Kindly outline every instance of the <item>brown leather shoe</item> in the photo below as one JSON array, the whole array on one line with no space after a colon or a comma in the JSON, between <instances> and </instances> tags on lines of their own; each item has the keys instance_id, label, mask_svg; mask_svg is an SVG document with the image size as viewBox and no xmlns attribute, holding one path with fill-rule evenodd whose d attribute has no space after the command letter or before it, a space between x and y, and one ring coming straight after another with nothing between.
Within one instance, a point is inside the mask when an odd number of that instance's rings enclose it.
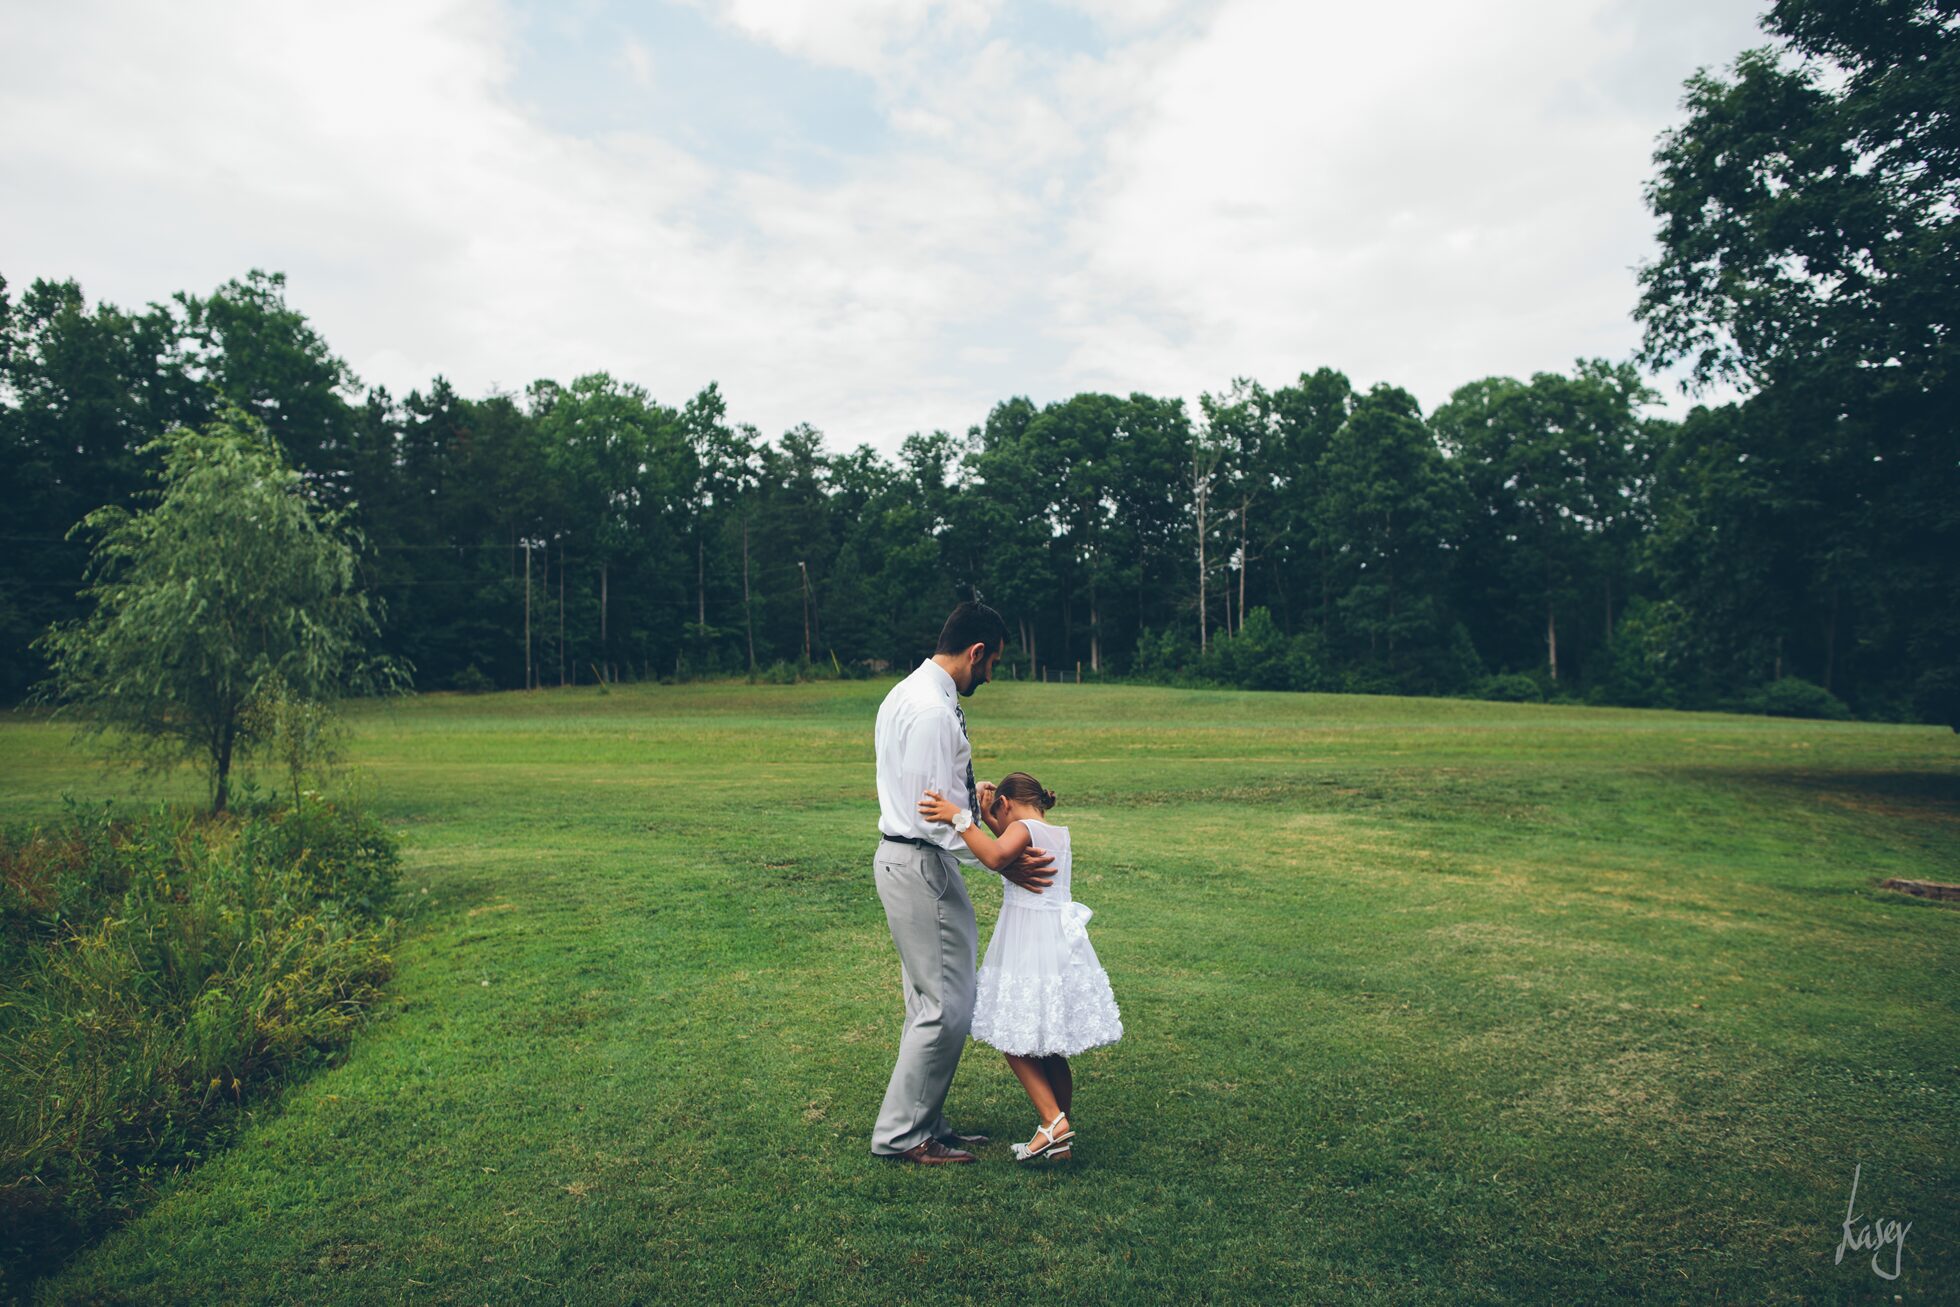
<instances>
[{"instance_id":1,"label":"brown leather shoe","mask_svg":"<svg viewBox=\"0 0 1960 1307\"><path fill-rule=\"evenodd\" d=\"M934 1137L949 1148L957 1150L963 1148L969 1149L984 1146L990 1142L990 1137L983 1134L966 1134L953 1133Z\"/></svg>"},{"instance_id":2,"label":"brown leather shoe","mask_svg":"<svg viewBox=\"0 0 1960 1307\"><path fill-rule=\"evenodd\" d=\"M893 1160L930 1165L977 1162L977 1158L971 1153L962 1150L948 1148L936 1139L929 1138L912 1148L901 1153L888 1155Z\"/></svg>"}]
</instances>

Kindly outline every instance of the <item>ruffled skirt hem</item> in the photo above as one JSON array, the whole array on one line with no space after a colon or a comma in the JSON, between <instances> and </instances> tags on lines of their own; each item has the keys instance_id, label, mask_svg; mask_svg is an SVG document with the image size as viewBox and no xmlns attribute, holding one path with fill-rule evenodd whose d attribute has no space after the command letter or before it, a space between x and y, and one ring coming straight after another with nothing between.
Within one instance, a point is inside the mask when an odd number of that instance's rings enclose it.
<instances>
[{"instance_id":1,"label":"ruffled skirt hem","mask_svg":"<svg viewBox=\"0 0 1960 1307\"><path fill-rule=\"evenodd\" d=\"M1001 1051L1023 1056L1071 1055L1118 1041L1123 1033L1120 1012L1107 975L1079 926L1071 933L1062 926L1060 913L1006 905L978 974L971 1037Z\"/></svg>"}]
</instances>

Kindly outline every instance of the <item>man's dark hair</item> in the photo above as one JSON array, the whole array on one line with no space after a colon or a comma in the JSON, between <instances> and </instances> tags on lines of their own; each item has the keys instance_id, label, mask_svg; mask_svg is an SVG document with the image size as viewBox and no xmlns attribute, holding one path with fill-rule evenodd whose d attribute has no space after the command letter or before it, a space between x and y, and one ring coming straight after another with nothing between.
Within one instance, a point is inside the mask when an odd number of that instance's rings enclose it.
<instances>
[{"instance_id":1,"label":"man's dark hair","mask_svg":"<svg viewBox=\"0 0 1960 1307\"><path fill-rule=\"evenodd\" d=\"M1004 647L1008 633L1004 620L994 609L982 603L968 600L957 605L947 619L939 635L935 652L941 654L959 654L977 643L985 645L985 652L990 655Z\"/></svg>"}]
</instances>

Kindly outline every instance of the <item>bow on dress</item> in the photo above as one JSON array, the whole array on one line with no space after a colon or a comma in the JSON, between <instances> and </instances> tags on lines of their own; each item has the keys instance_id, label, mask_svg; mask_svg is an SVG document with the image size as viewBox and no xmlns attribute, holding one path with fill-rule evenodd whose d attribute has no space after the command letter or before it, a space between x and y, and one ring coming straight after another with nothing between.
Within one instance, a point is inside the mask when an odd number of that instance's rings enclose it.
<instances>
[{"instance_id":1,"label":"bow on dress","mask_svg":"<svg viewBox=\"0 0 1960 1307\"><path fill-rule=\"evenodd\" d=\"M1070 947L1070 960L1072 965L1085 964L1088 940L1085 926L1094 913L1086 905L1072 900L1061 909L1063 935Z\"/></svg>"}]
</instances>

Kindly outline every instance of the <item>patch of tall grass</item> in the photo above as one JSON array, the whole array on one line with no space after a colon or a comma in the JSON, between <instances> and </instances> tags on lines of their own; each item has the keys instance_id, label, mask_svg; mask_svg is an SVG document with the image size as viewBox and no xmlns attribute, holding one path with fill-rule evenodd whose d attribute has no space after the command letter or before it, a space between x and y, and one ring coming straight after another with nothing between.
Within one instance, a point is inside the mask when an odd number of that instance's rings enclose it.
<instances>
[{"instance_id":1,"label":"patch of tall grass","mask_svg":"<svg viewBox=\"0 0 1960 1307\"><path fill-rule=\"evenodd\" d=\"M0 829L0 1298L15 1293L101 1229L142 1207L169 1178L224 1145L281 1080L340 1051L390 975L398 853L394 837L373 818L308 793L296 803L215 818L158 810L127 820L76 805L57 824Z\"/></svg>"}]
</instances>

